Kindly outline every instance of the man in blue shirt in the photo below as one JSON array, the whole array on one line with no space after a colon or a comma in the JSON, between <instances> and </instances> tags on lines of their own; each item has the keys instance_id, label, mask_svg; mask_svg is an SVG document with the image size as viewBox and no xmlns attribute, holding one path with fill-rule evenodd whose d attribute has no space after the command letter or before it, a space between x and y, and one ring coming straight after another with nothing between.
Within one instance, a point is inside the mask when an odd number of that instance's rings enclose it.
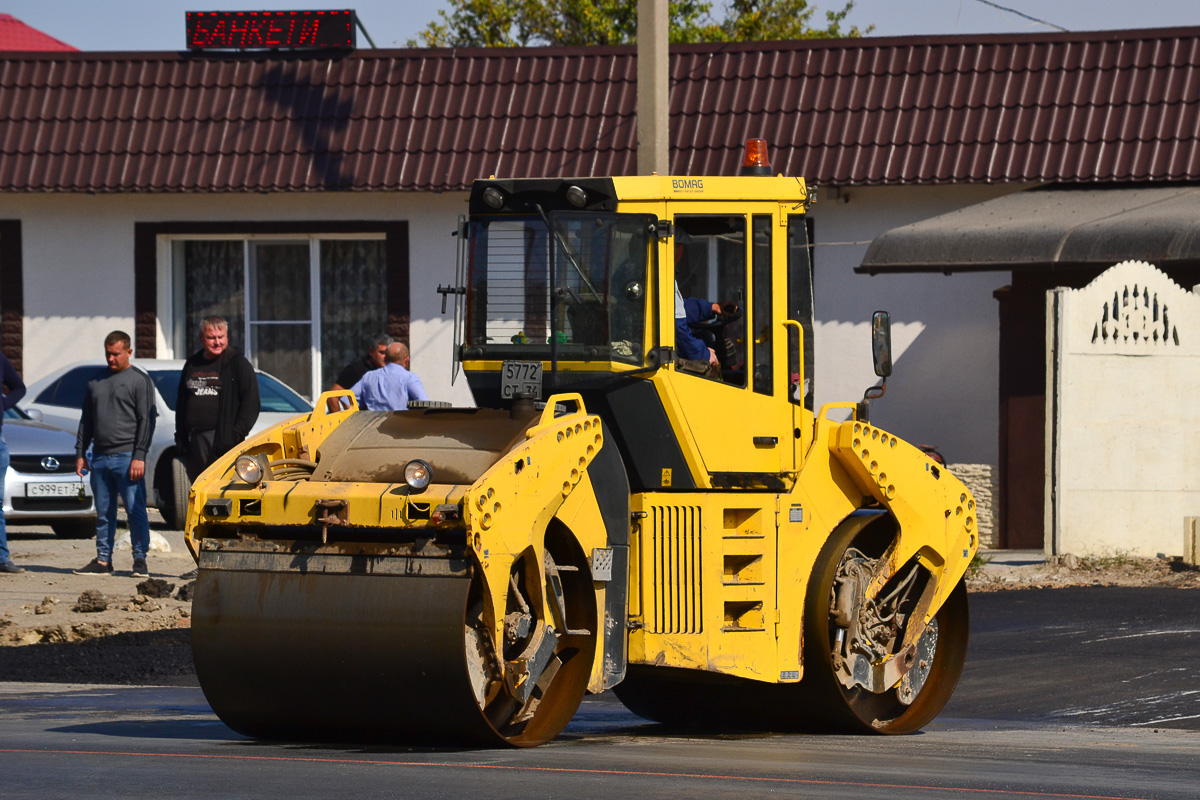
<instances>
[{"instance_id":1,"label":"man in blue shirt","mask_svg":"<svg viewBox=\"0 0 1200 800\"><path fill-rule=\"evenodd\" d=\"M675 315L676 349L681 358L691 361L707 363L710 369L719 369L719 363L715 351L707 346L691 329L689 323L712 319L720 309L719 305L706 300L695 298L683 299L677 280L675 286Z\"/></svg>"},{"instance_id":2,"label":"man in blue shirt","mask_svg":"<svg viewBox=\"0 0 1200 800\"><path fill-rule=\"evenodd\" d=\"M357 398L360 408L368 410L406 410L409 400L429 400L419 378L408 370L410 359L408 349L403 343L395 342L388 346L383 367L366 373L351 389Z\"/></svg>"}]
</instances>

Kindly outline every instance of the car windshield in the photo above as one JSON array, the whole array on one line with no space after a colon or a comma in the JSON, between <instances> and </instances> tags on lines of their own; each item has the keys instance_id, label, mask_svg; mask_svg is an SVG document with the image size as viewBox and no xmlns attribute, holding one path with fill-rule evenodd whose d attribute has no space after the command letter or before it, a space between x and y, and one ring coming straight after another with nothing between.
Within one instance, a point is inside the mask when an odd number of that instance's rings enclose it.
<instances>
[{"instance_id":1,"label":"car windshield","mask_svg":"<svg viewBox=\"0 0 1200 800\"><path fill-rule=\"evenodd\" d=\"M16 407L5 409L3 417L6 419L27 419L27 416Z\"/></svg>"},{"instance_id":2,"label":"car windshield","mask_svg":"<svg viewBox=\"0 0 1200 800\"><path fill-rule=\"evenodd\" d=\"M298 413L311 411L313 406L284 384L268 375L257 373L260 393L260 407L263 412Z\"/></svg>"},{"instance_id":3,"label":"car windshield","mask_svg":"<svg viewBox=\"0 0 1200 800\"><path fill-rule=\"evenodd\" d=\"M313 410L312 406L288 387L272 377L257 372L260 396L260 408L262 412L287 413L301 413ZM150 370L148 373L169 409L176 411L180 370L173 370Z\"/></svg>"}]
</instances>

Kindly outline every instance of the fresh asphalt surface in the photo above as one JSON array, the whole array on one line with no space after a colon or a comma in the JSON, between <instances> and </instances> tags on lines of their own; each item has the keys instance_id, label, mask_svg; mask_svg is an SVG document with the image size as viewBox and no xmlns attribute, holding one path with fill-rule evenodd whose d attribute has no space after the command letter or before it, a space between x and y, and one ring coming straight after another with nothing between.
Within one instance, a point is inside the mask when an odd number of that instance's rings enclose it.
<instances>
[{"instance_id":1,"label":"fresh asphalt surface","mask_svg":"<svg viewBox=\"0 0 1200 800\"><path fill-rule=\"evenodd\" d=\"M529 750L467 750L255 742L235 734L213 716L199 689L0 683L0 797L264 797L561 798L782 796L804 798L940 798L945 797L1200 798L1200 592L1169 589L1078 588L973 594L971 648L963 679L943 714L919 734L894 738L766 734L681 734L641 721L608 695L586 700L569 729L548 745ZM420 691L420 686L397 686L396 691Z\"/></svg>"}]
</instances>

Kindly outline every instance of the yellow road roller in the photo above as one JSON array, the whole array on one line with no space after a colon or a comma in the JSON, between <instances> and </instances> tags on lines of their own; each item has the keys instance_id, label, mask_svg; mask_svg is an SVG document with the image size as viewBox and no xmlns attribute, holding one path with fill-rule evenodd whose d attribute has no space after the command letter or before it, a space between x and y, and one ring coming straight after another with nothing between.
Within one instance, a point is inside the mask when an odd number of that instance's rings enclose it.
<instances>
[{"instance_id":1,"label":"yellow road roller","mask_svg":"<svg viewBox=\"0 0 1200 800\"><path fill-rule=\"evenodd\" d=\"M776 176L751 156L742 176L478 180L459 228L456 280L438 288L454 321L456 366L472 389L476 408L414 402L407 411L360 411L350 393L326 393L312 413L262 432L215 462L191 487L186 534L199 568L191 621L197 677L215 713L234 730L253 737L532 746L557 736L586 694L611 690L635 713L653 721L712 730L832 730L895 734L915 731L937 716L953 691L965 660L969 618L963 577L977 548L974 501L966 486L924 452L869 422L870 401L882 394L891 363L887 314L877 312L871 329L876 371L884 379L861 400L813 407L812 288L807 185L799 178Z\"/></svg>"}]
</instances>

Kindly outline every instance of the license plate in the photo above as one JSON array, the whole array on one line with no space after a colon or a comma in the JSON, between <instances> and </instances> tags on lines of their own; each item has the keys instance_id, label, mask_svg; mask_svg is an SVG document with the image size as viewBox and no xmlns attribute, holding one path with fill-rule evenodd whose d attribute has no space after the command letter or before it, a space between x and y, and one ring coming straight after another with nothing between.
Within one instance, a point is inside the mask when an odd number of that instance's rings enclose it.
<instances>
[{"instance_id":1,"label":"license plate","mask_svg":"<svg viewBox=\"0 0 1200 800\"><path fill-rule=\"evenodd\" d=\"M27 484L25 488L26 497L58 497L77 498L82 494L82 483L75 483L61 482L59 483L39 483Z\"/></svg>"},{"instance_id":2,"label":"license plate","mask_svg":"<svg viewBox=\"0 0 1200 800\"><path fill-rule=\"evenodd\" d=\"M521 393L531 394L534 399L541 399L542 393L542 387L543 367L541 361L505 361L502 368L501 383L501 393L503 398L510 399Z\"/></svg>"}]
</instances>

